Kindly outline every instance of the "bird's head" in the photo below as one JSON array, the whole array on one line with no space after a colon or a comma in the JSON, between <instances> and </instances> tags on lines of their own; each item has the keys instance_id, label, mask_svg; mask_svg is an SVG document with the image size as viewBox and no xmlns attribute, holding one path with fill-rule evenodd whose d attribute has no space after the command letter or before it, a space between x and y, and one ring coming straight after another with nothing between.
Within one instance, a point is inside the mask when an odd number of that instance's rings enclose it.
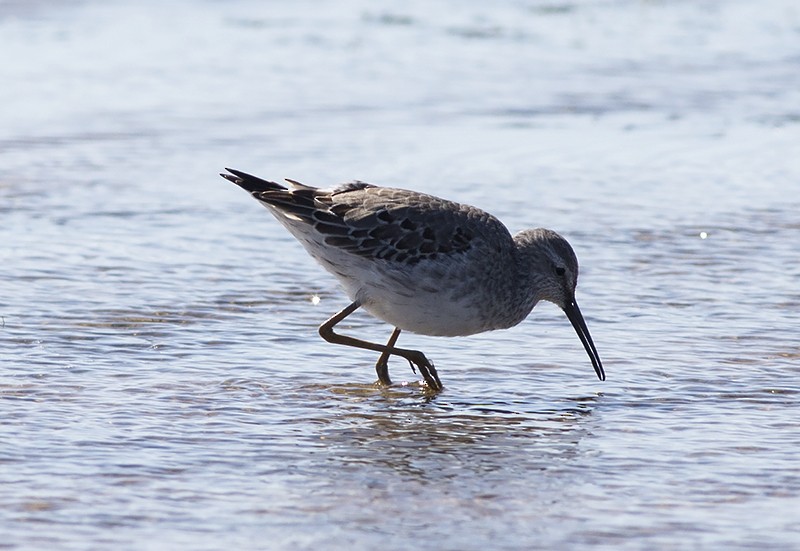
<instances>
[{"instance_id":1,"label":"bird's head","mask_svg":"<svg viewBox=\"0 0 800 551\"><path fill-rule=\"evenodd\" d=\"M540 228L521 232L514 237L523 256L523 267L531 277L531 285L535 288L536 300L544 300L554 303L563 310L577 333L589 356L599 379L605 381L605 374L598 354L575 298L579 267L577 257L567 240L552 230Z\"/></svg>"}]
</instances>

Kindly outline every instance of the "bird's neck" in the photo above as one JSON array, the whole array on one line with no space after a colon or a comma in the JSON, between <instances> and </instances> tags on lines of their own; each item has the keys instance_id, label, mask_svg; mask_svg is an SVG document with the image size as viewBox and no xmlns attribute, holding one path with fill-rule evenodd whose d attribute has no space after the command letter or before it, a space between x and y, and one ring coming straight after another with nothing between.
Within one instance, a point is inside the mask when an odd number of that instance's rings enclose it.
<instances>
[{"instance_id":1,"label":"bird's neck","mask_svg":"<svg viewBox=\"0 0 800 551\"><path fill-rule=\"evenodd\" d=\"M548 291L551 284L548 274L549 266L545 249L546 245L543 240L536 231L527 230L514 236L516 247L516 265L517 271L516 282L517 288L516 293L527 310L525 315L529 314L536 304L542 300L550 300Z\"/></svg>"}]
</instances>

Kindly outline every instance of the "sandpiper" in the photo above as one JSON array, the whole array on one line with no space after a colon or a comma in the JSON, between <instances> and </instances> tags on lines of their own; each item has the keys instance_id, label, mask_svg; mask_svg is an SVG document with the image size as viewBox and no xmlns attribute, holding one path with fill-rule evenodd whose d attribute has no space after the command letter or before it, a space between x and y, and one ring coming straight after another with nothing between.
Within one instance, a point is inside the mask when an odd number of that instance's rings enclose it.
<instances>
[{"instance_id":1,"label":"sandpiper","mask_svg":"<svg viewBox=\"0 0 800 551\"><path fill-rule=\"evenodd\" d=\"M220 175L246 190L275 216L320 264L338 279L352 303L319 326L319 333L326 341L381 352L376 368L380 384L391 385L387 363L390 355L403 357L422 374L426 384L436 392L443 388L434 366L421 351L395 347L401 331L438 336L463 336L514 326L524 320L541 299L557 304L566 314L588 354L599 380L606 379L602 364L575 298L578 273L578 260L567 240L549 229L527 229L512 236L498 219L480 209L414 191L381 187L357 181L324 190L288 180L289 188L234 169ZM333 332L335 326L360 307L395 328L385 346Z\"/></svg>"}]
</instances>

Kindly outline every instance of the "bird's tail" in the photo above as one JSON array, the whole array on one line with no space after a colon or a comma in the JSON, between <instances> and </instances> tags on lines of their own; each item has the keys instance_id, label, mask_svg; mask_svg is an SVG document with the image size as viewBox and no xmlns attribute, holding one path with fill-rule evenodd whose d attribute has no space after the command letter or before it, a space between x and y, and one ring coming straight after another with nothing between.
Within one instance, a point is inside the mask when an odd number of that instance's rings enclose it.
<instances>
[{"instance_id":1,"label":"bird's tail","mask_svg":"<svg viewBox=\"0 0 800 551\"><path fill-rule=\"evenodd\" d=\"M288 189L275 182L264 180L255 176L233 169L225 168L231 174L219 173L222 177L241 187L252 194L269 191L284 191Z\"/></svg>"}]
</instances>

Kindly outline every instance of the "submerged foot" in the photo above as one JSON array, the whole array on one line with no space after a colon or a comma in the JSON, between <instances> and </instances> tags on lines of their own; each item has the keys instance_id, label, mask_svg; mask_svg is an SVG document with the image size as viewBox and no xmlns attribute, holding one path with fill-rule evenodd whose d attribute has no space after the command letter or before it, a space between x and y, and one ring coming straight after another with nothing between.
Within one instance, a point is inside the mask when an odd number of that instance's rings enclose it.
<instances>
[{"instance_id":1,"label":"submerged foot","mask_svg":"<svg viewBox=\"0 0 800 551\"><path fill-rule=\"evenodd\" d=\"M388 364L387 357L381 356L375 366L378 377L379 384L386 386L391 386L392 382L388 372Z\"/></svg>"},{"instance_id":2,"label":"submerged foot","mask_svg":"<svg viewBox=\"0 0 800 551\"><path fill-rule=\"evenodd\" d=\"M404 356L409 362L414 372L416 373L415 365L419 370L419 371L428 387L437 392L442 390L443 386L433 365L422 352L416 351L410 351L410 353Z\"/></svg>"}]
</instances>

